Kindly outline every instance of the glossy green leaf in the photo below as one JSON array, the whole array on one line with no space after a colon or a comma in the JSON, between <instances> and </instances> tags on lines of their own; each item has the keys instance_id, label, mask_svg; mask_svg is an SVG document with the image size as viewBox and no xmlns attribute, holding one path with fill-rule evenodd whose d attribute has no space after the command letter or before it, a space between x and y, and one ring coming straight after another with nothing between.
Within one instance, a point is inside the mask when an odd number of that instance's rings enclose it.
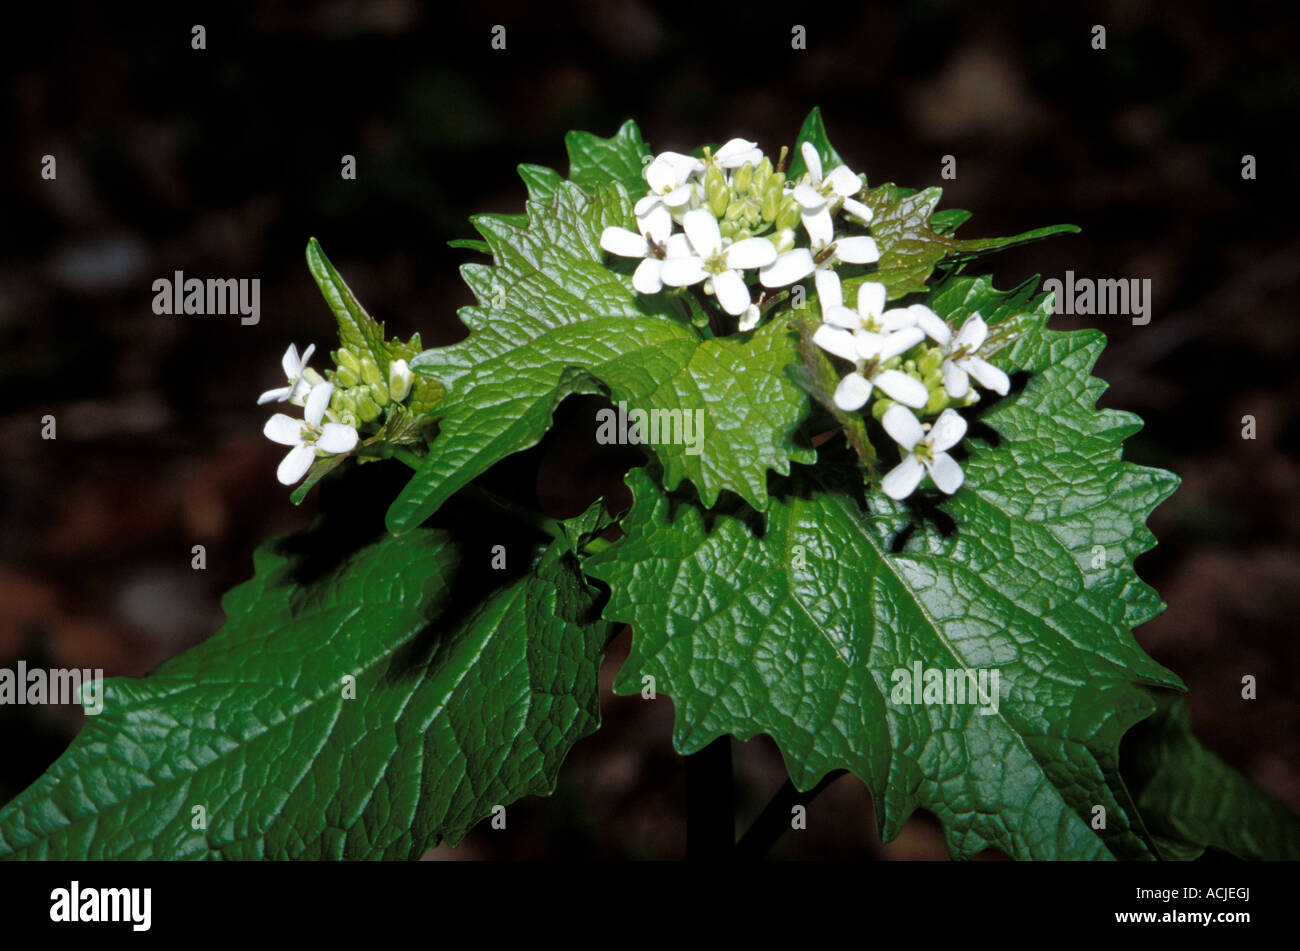
<instances>
[{"instance_id":1,"label":"glossy green leaf","mask_svg":"<svg viewBox=\"0 0 1300 951\"><path fill-rule=\"evenodd\" d=\"M1155 708L1141 684L1181 687L1176 677L1142 653L1130 630L1163 607L1131 565L1153 543L1144 519L1177 485L1174 476L1121 461L1121 441L1138 428L1135 416L1093 408L1104 384L1089 375L1101 347L1100 334L1046 332L1046 297L994 291L985 280L955 278L929 303L955 323L974 310L1000 321L1027 310L1036 326L996 358L1006 371L1028 375L1024 388L977 414L981 425L967 435L966 484L952 498L926 492L903 505L877 492L861 497L861 484L834 465L798 471L775 493L763 520L739 506L706 514L689 498L666 495L643 471L629 477L637 502L621 525L628 537L586 560L586 570L612 588L606 618L634 626L633 646L615 690L638 691L646 674L673 698L677 750L692 753L722 734L774 736L796 786L808 790L832 769L848 768L869 785L884 838L893 838L911 811L922 807L940 818L953 856L966 857L990 846L1020 858L1152 858L1156 849L1118 775L1120 739ZM1000 672L999 711L981 715L978 704L895 704L895 672L918 664L925 670ZM1095 831L1088 821L1095 804L1107 809L1108 828Z\"/></svg>"},{"instance_id":2,"label":"glossy green leaf","mask_svg":"<svg viewBox=\"0 0 1300 951\"><path fill-rule=\"evenodd\" d=\"M453 844L496 806L552 790L559 765L573 744L598 726L597 670L608 627L593 618L594 593L583 581L566 546L557 542L528 573L494 585L487 546L438 530L421 530L399 538L385 537L329 564L322 531L269 543L255 553L256 576L226 595L228 621L218 634L145 678L106 680L104 706L48 772L0 813L0 857L52 859L255 858L415 858L444 837Z\"/></svg>"}]
</instances>

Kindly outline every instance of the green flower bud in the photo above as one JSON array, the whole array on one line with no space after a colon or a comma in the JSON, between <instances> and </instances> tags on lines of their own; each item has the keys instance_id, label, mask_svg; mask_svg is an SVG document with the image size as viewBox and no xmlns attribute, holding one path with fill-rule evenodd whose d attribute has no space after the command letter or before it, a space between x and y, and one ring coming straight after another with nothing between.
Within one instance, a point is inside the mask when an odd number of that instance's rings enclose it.
<instances>
[{"instance_id":1,"label":"green flower bud","mask_svg":"<svg viewBox=\"0 0 1300 951\"><path fill-rule=\"evenodd\" d=\"M783 253L793 248L796 242L795 234L792 229L786 229L775 232L768 237L775 246L778 254Z\"/></svg>"},{"instance_id":2,"label":"green flower bud","mask_svg":"<svg viewBox=\"0 0 1300 951\"><path fill-rule=\"evenodd\" d=\"M943 356L941 349L937 347L931 347L927 349L918 362L918 369L922 378L927 380L941 367Z\"/></svg>"},{"instance_id":3,"label":"green flower bud","mask_svg":"<svg viewBox=\"0 0 1300 951\"><path fill-rule=\"evenodd\" d=\"M710 164L705 175L705 187L706 197L710 208L716 217L722 217L731 201L731 195L721 171L716 165Z\"/></svg>"},{"instance_id":4,"label":"green flower bud","mask_svg":"<svg viewBox=\"0 0 1300 951\"><path fill-rule=\"evenodd\" d=\"M878 421L881 419L886 411L897 404L893 400L883 397L878 399L872 404L871 411L872 416Z\"/></svg>"},{"instance_id":5,"label":"green flower bud","mask_svg":"<svg viewBox=\"0 0 1300 951\"><path fill-rule=\"evenodd\" d=\"M741 201L733 201L728 206L722 216L724 220L734 222L740 220L745 210L745 203Z\"/></svg>"},{"instance_id":6,"label":"green flower bud","mask_svg":"<svg viewBox=\"0 0 1300 951\"><path fill-rule=\"evenodd\" d=\"M938 387L930 390L929 398L922 412L927 415L934 414L938 414L948 404L948 396L941 383Z\"/></svg>"},{"instance_id":7,"label":"green flower bud","mask_svg":"<svg viewBox=\"0 0 1300 951\"><path fill-rule=\"evenodd\" d=\"M369 422L374 420L380 415L381 409L371 397L367 390L359 390L355 401L358 414L364 422Z\"/></svg>"},{"instance_id":8,"label":"green flower bud","mask_svg":"<svg viewBox=\"0 0 1300 951\"><path fill-rule=\"evenodd\" d=\"M800 206L793 198L787 197L781 205L775 218L775 224L778 230L791 229L797 226L801 218Z\"/></svg>"},{"instance_id":9,"label":"green flower bud","mask_svg":"<svg viewBox=\"0 0 1300 951\"><path fill-rule=\"evenodd\" d=\"M736 171L733 180L733 186L736 192L741 193L747 192L751 185L754 175L754 169L751 163L747 162Z\"/></svg>"},{"instance_id":10,"label":"green flower bud","mask_svg":"<svg viewBox=\"0 0 1300 951\"><path fill-rule=\"evenodd\" d=\"M377 384L371 384L368 388L368 392L376 403L381 407L387 406L391 400L389 390L385 384L381 383Z\"/></svg>"},{"instance_id":11,"label":"green flower bud","mask_svg":"<svg viewBox=\"0 0 1300 951\"><path fill-rule=\"evenodd\" d=\"M775 222L780 205L781 196L779 191L767 190L762 196L760 204L760 210L763 220L769 222Z\"/></svg>"},{"instance_id":12,"label":"green flower bud","mask_svg":"<svg viewBox=\"0 0 1300 951\"><path fill-rule=\"evenodd\" d=\"M754 192L758 194L762 194L767 190L768 184L772 174L772 166L769 158L765 157L755 169L751 187Z\"/></svg>"},{"instance_id":13,"label":"green flower bud","mask_svg":"<svg viewBox=\"0 0 1300 951\"><path fill-rule=\"evenodd\" d=\"M403 401L411 389L412 373L406 361L400 359L391 362L389 368L388 388L394 401L399 402Z\"/></svg>"},{"instance_id":14,"label":"green flower bud","mask_svg":"<svg viewBox=\"0 0 1300 951\"><path fill-rule=\"evenodd\" d=\"M733 235L733 240L738 241L747 239L754 236L752 231L748 228L744 227L737 227Z\"/></svg>"},{"instance_id":15,"label":"green flower bud","mask_svg":"<svg viewBox=\"0 0 1300 951\"><path fill-rule=\"evenodd\" d=\"M382 383L384 379L379 367L369 355L365 355L361 360L360 375L362 379L369 384Z\"/></svg>"},{"instance_id":16,"label":"green flower bud","mask_svg":"<svg viewBox=\"0 0 1300 951\"><path fill-rule=\"evenodd\" d=\"M334 382L337 387L349 389L358 385L359 380L355 373L346 367L341 367L334 373Z\"/></svg>"},{"instance_id":17,"label":"green flower bud","mask_svg":"<svg viewBox=\"0 0 1300 951\"><path fill-rule=\"evenodd\" d=\"M351 371L354 375L360 376L361 370L361 363L349 349L345 348L341 348L333 355L336 363L340 368L345 368Z\"/></svg>"},{"instance_id":18,"label":"green flower bud","mask_svg":"<svg viewBox=\"0 0 1300 951\"><path fill-rule=\"evenodd\" d=\"M723 220L719 222L719 229L721 234L724 239L735 240L735 234L739 227L734 221L729 221Z\"/></svg>"}]
</instances>

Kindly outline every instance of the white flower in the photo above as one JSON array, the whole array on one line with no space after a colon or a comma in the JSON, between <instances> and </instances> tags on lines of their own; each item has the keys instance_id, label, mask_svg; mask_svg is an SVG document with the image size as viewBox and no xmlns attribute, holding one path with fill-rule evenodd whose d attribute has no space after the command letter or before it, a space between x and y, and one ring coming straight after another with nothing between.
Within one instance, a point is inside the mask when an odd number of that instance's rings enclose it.
<instances>
[{"instance_id":1,"label":"white flower","mask_svg":"<svg viewBox=\"0 0 1300 951\"><path fill-rule=\"evenodd\" d=\"M853 310L841 304L828 306L823 302L823 320L831 325L853 331L863 330L875 333L889 333L917 326L916 314L909 308L896 308L885 310L887 295L885 285L875 282L864 282L859 288L857 299L857 309ZM917 336L917 343L923 337Z\"/></svg>"},{"instance_id":2,"label":"white flower","mask_svg":"<svg viewBox=\"0 0 1300 951\"><path fill-rule=\"evenodd\" d=\"M832 269L839 263L867 264L876 262L880 257L875 240L867 236L851 236L823 242L810 234L812 242L811 252L814 264L814 278L820 304L824 312L830 308L843 305L843 298L839 275Z\"/></svg>"},{"instance_id":3,"label":"white flower","mask_svg":"<svg viewBox=\"0 0 1300 951\"><path fill-rule=\"evenodd\" d=\"M618 256L643 259L633 274L633 286L639 293L652 294L661 290L663 285L661 277L662 259L666 254L673 222L670 212L664 205L656 203L649 207L645 214L636 216L639 233L617 226L608 226L602 231L599 243L602 249Z\"/></svg>"},{"instance_id":4,"label":"white flower","mask_svg":"<svg viewBox=\"0 0 1300 951\"><path fill-rule=\"evenodd\" d=\"M733 138L718 148L712 157L722 169L732 169L739 168L748 162L756 166L763 160L763 152L756 147L758 143L740 138Z\"/></svg>"},{"instance_id":5,"label":"white flower","mask_svg":"<svg viewBox=\"0 0 1300 951\"><path fill-rule=\"evenodd\" d=\"M264 434L274 442L292 447L277 469L277 478L282 484L291 485L299 481L310 468L318 450L333 454L349 452L357 445L358 433L352 426L338 423L320 425L334 388L331 383L322 383L312 387L307 399L303 419L299 420L281 413L275 414L265 425Z\"/></svg>"},{"instance_id":6,"label":"white flower","mask_svg":"<svg viewBox=\"0 0 1300 951\"><path fill-rule=\"evenodd\" d=\"M965 420L952 409L946 409L929 427L924 427L910 411L900 406L894 406L885 412L881 421L886 431L906 453L901 462L884 477L880 486L887 495L896 500L906 499L915 489L927 471L935 485L947 494L955 493L964 481L964 475L958 463L945 451L956 445L964 435L967 427Z\"/></svg>"},{"instance_id":7,"label":"white flower","mask_svg":"<svg viewBox=\"0 0 1300 951\"><path fill-rule=\"evenodd\" d=\"M657 203L662 203L670 210L683 208L697 193L691 182L692 177L704 170L704 163L694 157L670 151L666 151L656 156L646 167L643 173L652 194L638 201L635 211L641 216Z\"/></svg>"},{"instance_id":8,"label":"white flower","mask_svg":"<svg viewBox=\"0 0 1300 951\"><path fill-rule=\"evenodd\" d=\"M925 385L914 377L895 369L882 369L882 364L914 346L924 337L917 328L907 328L888 334L880 334L862 330L854 332L823 323L814 334L812 342L835 355L855 363L855 369L841 380L834 394L835 405L844 411L855 411L866 405L875 386L897 402L917 408L925 406L930 397Z\"/></svg>"},{"instance_id":9,"label":"white flower","mask_svg":"<svg viewBox=\"0 0 1300 951\"><path fill-rule=\"evenodd\" d=\"M291 343L282 358L282 367L288 381L287 386L266 391L259 396L257 403L261 405L273 401L283 402L302 397L312 388L312 380L307 377L308 373L317 376L306 366L315 350L314 344L308 346L300 358L295 345Z\"/></svg>"},{"instance_id":10,"label":"white flower","mask_svg":"<svg viewBox=\"0 0 1300 951\"><path fill-rule=\"evenodd\" d=\"M917 322L929 336L943 347L945 357L942 366L945 391L954 399L964 398L969 390L969 380L972 376L981 386L1005 396L1009 390L1010 382L1006 373L989 363L977 354L988 336L988 326L978 312L971 314L953 340L949 327L931 311L920 304L908 309L917 314Z\"/></svg>"},{"instance_id":11,"label":"white flower","mask_svg":"<svg viewBox=\"0 0 1300 951\"><path fill-rule=\"evenodd\" d=\"M837 166L823 179L820 156L811 142L804 142L800 148L808 171L810 182L797 184L793 191L796 201L800 204L805 222L811 217L826 222L817 226L824 232L829 228L830 217L835 205L840 205L844 211L866 223L871 221L872 213L869 207L853 198L862 190L862 183L857 174L844 165Z\"/></svg>"},{"instance_id":12,"label":"white flower","mask_svg":"<svg viewBox=\"0 0 1300 951\"><path fill-rule=\"evenodd\" d=\"M738 330L742 332L746 332L755 328L761 318L761 314L760 310L756 304L750 304L741 316L738 326Z\"/></svg>"},{"instance_id":13,"label":"white flower","mask_svg":"<svg viewBox=\"0 0 1300 951\"><path fill-rule=\"evenodd\" d=\"M410 391L412 380L412 373L407 362L401 358L390 363L388 385L391 398L397 402L401 402Z\"/></svg>"},{"instance_id":14,"label":"white flower","mask_svg":"<svg viewBox=\"0 0 1300 951\"><path fill-rule=\"evenodd\" d=\"M771 242L765 238L750 238L735 242L724 248L718 224L712 213L705 209L696 209L686 213L682 223L691 248L691 254L671 255L662 263L662 283L669 286L683 287L709 280L721 306L731 316L740 316L751 304L750 292L741 273L743 269L764 267L776 259L777 253Z\"/></svg>"}]
</instances>

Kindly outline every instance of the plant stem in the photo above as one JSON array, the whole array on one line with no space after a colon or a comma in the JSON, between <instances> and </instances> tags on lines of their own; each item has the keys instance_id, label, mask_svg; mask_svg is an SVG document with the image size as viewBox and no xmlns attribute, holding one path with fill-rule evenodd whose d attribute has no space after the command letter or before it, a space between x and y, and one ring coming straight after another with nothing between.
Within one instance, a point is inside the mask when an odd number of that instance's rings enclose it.
<instances>
[{"instance_id":1,"label":"plant stem","mask_svg":"<svg viewBox=\"0 0 1300 951\"><path fill-rule=\"evenodd\" d=\"M725 734L696 753L685 757L687 839L686 859L720 859L732 857L735 847L731 737Z\"/></svg>"},{"instance_id":2,"label":"plant stem","mask_svg":"<svg viewBox=\"0 0 1300 951\"><path fill-rule=\"evenodd\" d=\"M757 859L763 857L779 839L783 833L791 828L790 822L793 808L798 805L806 806L834 781L845 774L847 770L836 770L829 773L811 790L800 793L788 779L764 808L758 817L742 837L736 848L736 857L744 859Z\"/></svg>"}]
</instances>

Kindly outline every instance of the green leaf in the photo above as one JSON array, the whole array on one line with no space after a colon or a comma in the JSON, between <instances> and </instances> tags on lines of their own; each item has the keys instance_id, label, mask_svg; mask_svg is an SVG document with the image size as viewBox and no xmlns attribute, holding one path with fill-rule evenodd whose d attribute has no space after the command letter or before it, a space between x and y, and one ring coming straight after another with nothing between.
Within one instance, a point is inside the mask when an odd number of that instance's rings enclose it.
<instances>
[{"instance_id":1,"label":"green leaf","mask_svg":"<svg viewBox=\"0 0 1300 951\"><path fill-rule=\"evenodd\" d=\"M742 506L705 513L690 500L667 495L641 470L629 476L636 503L620 525L628 536L585 561L584 568L612 589L605 618L634 626L632 651L614 686L621 694L637 690L647 673L674 699L676 748L690 754L722 734L774 736L796 786L808 790L832 769L848 768L868 784L886 840L918 806L940 818L952 855L965 858L991 845L1017 858L1152 858L1156 848L1118 774L1120 738L1155 707L1140 684L1182 688L1178 679L1142 652L1130 630L1163 607L1131 562L1154 543L1143 521L1177 483L1172 475L1121 461L1121 441L1139 427L1135 416L1094 409L1103 384L1089 375L1101 347L1100 334L1046 332L1046 295L1032 301L1037 326L996 359L1007 371L1030 373L1024 388L985 410L966 440L965 484L952 498L926 493L904 505L874 491L861 499L861 483L824 460L815 472L799 469L773 497L761 524ZM1001 684L999 713L983 716L970 704L893 704L894 670L961 671L998 670ZM953 278L930 304L955 323L972 310L1007 320L1025 292L997 293L983 279ZM1108 829L1094 832L1088 821L1095 804L1107 807Z\"/></svg>"},{"instance_id":2,"label":"green leaf","mask_svg":"<svg viewBox=\"0 0 1300 951\"><path fill-rule=\"evenodd\" d=\"M546 203L552 200L555 190L563 179L555 170L542 166L530 164L520 164L518 168L518 173L526 185L528 193L528 200ZM490 253L490 249L484 244L485 253Z\"/></svg>"},{"instance_id":3,"label":"green leaf","mask_svg":"<svg viewBox=\"0 0 1300 951\"><path fill-rule=\"evenodd\" d=\"M872 211L871 231L881 256L873 269L863 278L845 281L846 293L864 281L877 281L885 284L890 300L924 290L926 281L939 263L950 257L963 260L988 252L1004 249L1059 234L1077 233L1079 229L1072 225L1054 225L1003 238L958 239L949 234L960 222L956 215L941 219L939 229L932 227L934 210L943 192L936 186L906 195L890 183L866 191L863 201Z\"/></svg>"},{"instance_id":4,"label":"green leaf","mask_svg":"<svg viewBox=\"0 0 1300 951\"><path fill-rule=\"evenodd\" d=\"M1158 712L1129 731L1122 749L1122 774L1132 790L1144 819L1167 858L1183 860L1198 858L1208 846L1243 859L1300 860L1300 818L1265 796L1242 775L1200 744L1192 731L1189 713L1182 699L1163 691L1157 692Z\"/></svg>"},{"instance_id":5,"label":"green leaf","mask_svg":"<svg viewBox=\"0 0 1300 951\"><path fill-rule=\"evenodd\" d=\"M802 155L802 144L806 141L812 143L821 159L824 172L845 163L829 141L819 108L815 106L806 118L797 137L790 158L788 179L795 182L808 171Z\"/></svg>"},{"instance_id":6,"label":"green leaf","mask_svg":"<svg viewBox=\"0 0 1300 951\"><path fill-rule=\"evenodd\" d=\"M703 340L682 318L680 307L668 293L646 298L632 290L630 278L607 267L597 241L605 225L631 226L631 203L621 186L590 196L571 183L562 183L551 204L529 203L527 228L489 215L473 219L493 250L494 265L465 265L461 271L480 303L460 311L472 334L456 345L426 351L411 362L422 377L438 381L448 392L430 416L440 428L423 465L389 510L388 525L396 533L419 524L458 489L504 457L538 443L548 429L554 407L572 392L604 392L612 401L671 420L675 441L659 440L648 447L661 459L671 486L689 478L709 505L725 489L739 494L757 508L765 507L767 470L788 473L790 461L812 461L811 447L795 443L795 432L808 409L807 397L784 374L784 366L798 361L797 338L785 322L771 321L749 336ZM688 439L682 424L703 419L703 440Z\"/></svg>"},{"instance_id":7,"label":"green leaf","mask_svg":"<svg viewBox=\"0 0 1300 951\"><path fill-rule=\"evenodd\" d=\"M106 680L104 706L48 772L0 813L0 857L52 859L291 858L415 858L444 837L454 844L496 805L552 790L559 764L575 742L598 726L597 671L608 627L592 619L594 598L562 543L556 543L529 572L495 588L487 585L489 551L442 531L422 530L369 544L335 565L318 563L329 542L320 531L267 544L255 553L255 578L229 592L223 604L230 619L217 635L144 678ZM355 677L355 699L344 698L347 676ZM205 812L206 828L194 828L195 806Z\"/></svg>"},{"instance_id":8,"label":"green leaf","mask_svg":"<svg viewBox=\"0 0 1300 951\"><path fill-rule=\"evenodd\" d=\"M367 313L324 253L314 236L309 241L306 252L308 267L338 322L340 340L343 345L360 353L369 353L382 370L388 366L390 355L385 339L384 327Z\"/></svg>"},{"instance_id":9,"label":"green leaf","mask_svg":"<svg viewBox=\"0 0 1300 951\"><path fill-rule=\"evenodd\" d=\"M490 249L488 245L479 239L454 239L447 242L449 247L459 249L466 249L475 251L486 254L491 254Z\"/></svg>"},{"instance_id":10,"label":"green leaf","mask_svg":"<svg viewBox=\"0 0 1300 951\"><path fill-rule=\"evenodd\" d=\"M628 120L620 128L614 137L605 139L586 132L574 131L567 133L565 142L570 162L569 180L592 194L615 183L621 184L629 193L638 196L646 191L646 186L642 172L651 155L635 122ZM558 177L553 182L558 185Z\"/></svg>"}]
</instances>

